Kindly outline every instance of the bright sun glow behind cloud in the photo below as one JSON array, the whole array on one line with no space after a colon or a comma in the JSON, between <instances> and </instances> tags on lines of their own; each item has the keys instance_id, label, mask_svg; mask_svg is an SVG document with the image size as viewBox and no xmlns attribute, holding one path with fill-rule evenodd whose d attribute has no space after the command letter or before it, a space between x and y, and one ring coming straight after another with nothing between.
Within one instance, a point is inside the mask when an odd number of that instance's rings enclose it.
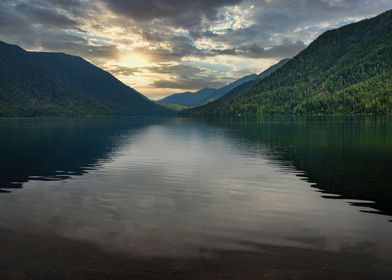
<instances>
[{"instance_id":1,"label":"bright sun glow behind cloud","mask_svg":"<svg viewBox=\"0 0 392 280\"><path fill-rule=\"evenodd\" d=\"M118 63L118 65L126 67L135 68L147 67L150 65L150 61L144 56L140 54L134 53L121 57L121 58Z\"/></svg>"},{"instance_id":2,"label":"bright sun glow behind cloud","mask_svg":"<svg viewBox=\"0 0 392 280\"><path fill-rule=\"evenodd\" d=\"M373 16L392 8L392 0L358 0L354 1L334 0L271 0L266 1L254 0L177 0L142 0L83 0L61 1L35 0L0 0L0 39L15 44L29 50L63 52L79 56L106 70L125 83L151 98L157 99L174 92L195 91L203 87L218 87L249 74L261 72L281 59L294 56L324 31Z\"/></svg>"}]
</instances>

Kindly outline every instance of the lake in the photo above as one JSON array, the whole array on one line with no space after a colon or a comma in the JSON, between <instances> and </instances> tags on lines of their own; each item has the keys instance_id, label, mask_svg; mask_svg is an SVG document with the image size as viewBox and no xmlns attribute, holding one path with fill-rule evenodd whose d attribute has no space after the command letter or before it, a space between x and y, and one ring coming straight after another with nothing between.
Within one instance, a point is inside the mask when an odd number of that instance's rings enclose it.
<instances>
[{"instance_id":1,"label":"lake","mask_svg":"<svg viewBox=\"0 0 392 280\"><path fill-rule=\"evenodd\" d=\"M252 121L237 120L227 121L211 120L135 118L50 119L0 119L0 279L392 279L392 119L384 117L324 118L275 117Z\"/></svg>"}]
</instances>

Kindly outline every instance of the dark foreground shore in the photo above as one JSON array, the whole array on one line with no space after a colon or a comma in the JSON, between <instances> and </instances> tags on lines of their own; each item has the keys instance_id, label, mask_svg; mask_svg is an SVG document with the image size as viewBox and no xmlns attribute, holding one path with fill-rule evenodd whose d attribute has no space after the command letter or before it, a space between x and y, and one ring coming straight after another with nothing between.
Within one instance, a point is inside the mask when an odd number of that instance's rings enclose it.
<instances>
[{"instance_id":1,"label":"dark foreground shore","mask_svg":"<svg viewBox=\"0 0 392 280\"><path fill-rule=\"evenodd\" d=\"M332 252L263 245L259 245L258 252L222 251L215 251L201 250L200 257L187 259L145 258L131 256L125 253L107 252L93 245L56 236L38 235L33 234L0 230L0 280L42 280L46 279L55 280L73 280L86 279L90 280L131 279L272 279L282 280L287 279L341 279L347 280L392 279L392 270L389 264L352 248L342 252Z\"/></svg>"}]
</instances>

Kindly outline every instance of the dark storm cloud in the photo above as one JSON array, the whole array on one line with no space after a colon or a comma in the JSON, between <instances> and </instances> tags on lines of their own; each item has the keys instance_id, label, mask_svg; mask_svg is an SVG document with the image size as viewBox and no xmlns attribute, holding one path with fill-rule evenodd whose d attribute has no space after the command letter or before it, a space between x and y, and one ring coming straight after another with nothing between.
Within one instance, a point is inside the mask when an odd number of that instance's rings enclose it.
<instances>
[{"instance_id":1,"label":"dark storm cloud","mask_svg":"<svg viewBox=\"0 0 392 280\"><path fill-rule=\"evenodd\" d=\"M86 10L86 8L92 8L92 5L88 4L87 1L79 0L34 0L41 4L41 6L45 6L52 7L66 11L73 15L77 16L81 16L85 14Z\"/></svg>"},{"instance_id":2,"label":"dark storm cloud","mask_svg":"<svg viewBox=\"0 0 392 280\"><path fill-rule=\"evenodd\" d=\"M373 16L386 10L392 8L392 1L388 0L289 0L275 0L271 1L263 0L248 0L247 3L253 3L256 8L253 14L253 19L259 27L266 31L280 33L293 30L298 26L315 25L322 23L338 24L343 21L347 21L351 17L359 18Z\"/></svg>"},{"instance_id":3,"label":"dark storm cloud","mask_svg":"<svg viewBox=\"0 0 392 280\"><path fill-rule=\"evenodd\" d=\"M271 32L267 32L263 28L255 24L249 26L236 29L230 28L222 29L219 34L213 32L209 30L199 30L195 29L190 31L190 35L195 39L207 38L221 42L235 44L242 44L250 39L267 39L271 36Z\"/></svg>"},{"instance_id":4,"label":"dark storm cloud","mask_svg":"<svg viewBox=\"0 0 392 280\"><path fill-rule=\"evenodd\" d=\"M266 49L255 43L249 45L245 45L241 47L236 49L224 50L223 55L225 52L231 55L235 55L252 58L289 58L294 56L304 49L306 46L302 41L290 42L292 41L285 40L282 44L276 45L270 48Z\"/></svg>"},{"instance_id":5,"label":"dark storm cloud","mask_svg":"<svg viewBox=\"0 0 392 280\"><path fill-rule=\"evenodd\" d=\"M25 48L69 53L81 56L110 69L116 75L137 77L136 73L159 79L153 86L165 88L195 89L206 86L220 86L225 77L231 74L194 67L185 61L192 61L193 65L199 65L203 61L213 57L216 69L224 66L239 73L246 73L258 67L259 59L277 60L295 55L320 34L325 31L354 21L373 16L392 8L392 0L127 0L0 0L0 40L19 45ZM141 54L156 66L139 68L119 66L107 66L107 62L114 58L121 60L120 55L134 55ZM235 66L228 65L228 61L242 61ZM222 55L231 57L221 59ZM251 64L247 66L244 59ZM238 56L238 60L231 59Z\"/></svg>"},{"instance_id":6,"label":"dark storm cloud","mask_svg":"<svg viewBox=\"0 0 392 280\"><path fill-rule=\"evenodd\" d=\"M226 84L222 81L218 81L208 70L195 66L183 64L171 65L167 63L162 63L155 66L142 68L138 67L133 67L115 66L110 69L112 73L125 76L143 73L147 73L158 77L164 74L168 75L170 78L166 79L162 79L154 82L152 86L159 88L175 89L194 90L200 89L202 87L220 87Z\"/></svg>"},{"instance_id":7,"label":"dark storm cloud","mask_svg":"<svg viewBox=\"0 0 392 280\"><path fill-rule=\"evenodd\" d=\"M143 68L135 67L130 67L115 65L110 68L110 72L115 75L126 76L132 76L137 73L139 73L143 71Z\"/></svg>"},{"instance_id":8,"label":"dark storm cloud","mask_svg":"<svg viewBox=\"0 0 392 280\"><path fill-rule=\"evenodd\" d=\"M162 61L180 61L184 58L189 57L196 57L201 59L220 55L233 56L252 58L263 58L267 59L272 58L286 58L295 56L306 47L305 43L299 40L294 42L287 39L284 39L282 43L269 47L263 47L256 43L239 44L235 43L232 45L238 47L229 47L221 49L201 49L196 46L191 39L184 37L166 38L169 47L164 48L160 47L156 47L149 49L138 49L137 52L147 54L155 60ZM247 42L253 42L249 39L244 41ZM225 43L229 43L227 39Z\"/></svg>"},{"instance_id":9,"label":"dark storm cloud","mask_svg":"<svg viewBox=\"0 0 392 280\"><path fill-rule=\"evenodd\" d=\"M254 6L250 20L254 23L245 27L220 29L218 34L209 28L214 24L215 17L209 18L210 24L200 26L193 23L188 25L188 36L178 36L169 31L164 33L160 32L161 25L156 26L149 24L141 23L146 27L143 33L145 39L155 44L153 48L142 50L156 59L164 61L179 61L188 56L203 58L218 55L240 56L251 58L281 58L294 56L306 47L304 41L309 42L322 32L326 30L352 21L349 16L361 17L374 15L392 6L392 0L388 5L387 1L351 0L293 0L289 1L281 0L268 1L264 0L246 0L237 2L245 8ZM114 11L118 10L119 14L139 19L170 19L169 23L175 25L179 12L187 13L188 9L194 13L198 19L201 11L214 10L221 5L230 5L236 1L193 1L199 9L184 1L169 1L145 1L133 6L133 1L107 1ZM194 40L207 39L223 46L219 48L201 49L195 45ZM147 5L152 8L145 11L138 10ZM195 16L187 16L189 21L194 20ZM165 43L165 47L161 47L158 43ZM218 19L222 20L222 13Z\"/></svg>"},{"instance_id":10,"label":"dark storm cloud","mask_svg":"<svg viewBox=\"0 0 392 280\"><path fill-rule=\"evenodd\" d=\"M39 5L33 5L25 3L21 3L15 6L15 12L27 20L31 23L33 23L57 27L62 28L78 28L78 22L64 14L60 13L57 9L51 7L47 7Z\"/></svg>"},{"instance_id":11,"label":"dark storm cloud","mask_svg":"<svg viewBox=\"0 0 392 280\"><path fill-rule=\"evenodd\" d=\"M75 17L80 15L84 7L80 1L71 0L59 1L38 0L26 1L18 1L2 0L0 4L0 12L7 13L8 17L20 22L31 25L36 24L40 24L45 27L54 28L76 28L79 24Z\"/></svg>"},{"instance_id":12,"label":"dark storm cloud","mask_svg":"<svg viewBox=\"0 0 392 280\"><path fill-rule=\"evenodd\" d=\"M218 8L226 6L231 6L242 2L242 0L194 0L190 1L172 0L143 0L145 1L135 0L124 1L122 0L102 0L107 4L109 8L118 13L129 17L137 21L150 21L156 19L165 19L174 25L189 27L200 24L201 20L204 18L208 20L212 20L216 18Z\"/></svg>"},{"instance_id":13,"label":"dark storm cloud","mask_svg":"<svg viewBox=\"0 0 392 280\"><path fill-rule=\"evenodd\" d=\"M23 18L16 14L13 8L9 6L7 2L0 2L0 31L3 35L12 34L16 34L20 37L19 31L25 31L29 29L29 25Z\"/></svg>"},{"instance_id":14,"label":"dark storm cloud","mask_svg":"<svg viewBox=\"0 0 392 280\"><path fill-rule=\"evenodd\" d=\"M201 74L206 73L206 70L195 66L189 65L180 64L178 65L174 65L160 64L160 65L153 67L149 67L148 69L153 72L163 74L176 74L182 77L197 76Z\"/></svg>"},{"instance_id":15,"label":"dark storm cloud","mask_svg":"<svg viewBox=\"0 0 392 280\"><path fill-rule=\"evenodd\" d=\"M52 50L67 51L68 46L75 55L76 50L82 55L88 54L91 58L96 51L97 56L108 56L114 53L114 46L104 46L96 47L86 46L86 50L82 50L82 40L68 34L70 29L82 32L80 21L88 19L88 11L94 10L100 13L97 3L104 3L114 12L121 16L132 18L142 34L143 40L150 42L153 47L146 48L141 51L160 61L179 61L185 57L193 56L201 58L220 54L235 55L257 58L268 58L294 55L305 46L300 42L308 41L316 34L331 26L345 23L350 16L363 17L373 15L392 7L392 1L386 0L279 0L270 1L264 0L196 0L190 1L168 0L132 0L128 1L118 0L39 0L21 1L1 0L0 5L0 35L5 39L9 38L13 43L20 43L27 47L45 47L50 46ZM250 19L254 24L239 28L228 28L221 30L218 35L210 29L216 19L224 20L225 14L218 14L219 8L232 6L240 4L241 10L254 6ZM194 40L207 38L219 44L223 44L224 48L201 49L195 45ZM176 35L168 26L184 26L187 34ZM296 38L290 37L297 28L301 28L305 31L297 31ZM277 35L281 37L279 44L271 39ZM163 20L166 25L161 23L153 24L154 19ZM204 17L204 25L199 24Z\"/></svg>"},{"instance_id":16,"label":"dark storm cloud","mask_svg":"<svg viewBox=\"0 0 392 280\"><path fill-rule=\"evenodd\" d=\"M109 45L97 46L89 45L88 41L80 37L67 34L53 34L50 41L41 40L41 48L51 51L63 52L72 54L76 54L83 57L88 59L101 58L101 59L108 58L114 58L119 55L119 51L116 45Z\"/></svg>"},{"instance_id":17,"label":"dark storm cloud","mask_svg":"<svg viewBox=\"0 0 392 280\"><path fill-rule=\"evenodd\" d=\"M156 81L153 85L156 87L161 88L181 89L188 90L195 90L199 89L203 87L220 87L224 85L224 81L218 81L212 74L211 76L209 71L196 66L180 64L174 65L161 64L155 67L149 67L147 71L158 74L168 74L173 78L169 79L164 79Z\"/></svg>"},{"instance_id":18,"label":"dark storm cloud","mask_svg":"<svg viewBox=\"0 0 392 280\"><path fill-rule=\"evenodd\" d=\"M289 58L294 56L304 49L306 46L302 41L298 41L294 42L288 40L284 40L284 42L276 45L270 48L265 48L255 43L249 44L245 44L236 48L217 49L213 49L209 51L207 55L211 56L220 55L224 55L235 56L260 59L261 58L265 59L274 58Z\"/></svg>"},{"instance_id":19,"label":"dark storm cloud","mask_svg":"<svg viewBox=\"0 0 392 280\"><path fill-rule=\"evenodd\" d=\"M118 55L118 51L116 46L110 44L102 45L91 45L86 38L80 36L76 36L77 32L83 34L83 30L80 26L80 19L86 19L86 12L90 11L93 7L87 1L69 0L49 0L13 1L3 0L0 4L0 34L1 38L11 43L19 44L23 47L36 49L37 48L49 51L63 52L81 56L88 59L102 59L110 57L114 57Z\"/></svg>"},{"instance_id":20,"label":"dark storm cloud","mask_svg":"<svg viewBox=\"0 0 392 280\"><path fill-rule=\"evenodd\" d=\"M218 88L223 86L225 84L220 81L217 81L211 80L207 78L204 79L200 78L178 78L180 79L170 80L160 80L153 83L153 87L154 86L158 88L173 89L193 90L197 90L205 87Z\"/></svg>"},{"instance_id":21,"label":"dark storm cloud","mask_svg":"<svg viewBox=\"0 0 392 280\"><path fill-rule=\"evenodd\" d=\"M194 28L190 30L190 36L196 40L206 38L226 46L224 49L212 50L213 53L232 55L239 55L257 58L292 56L296 54L306 46L303 42L309 42L326 30L346 24L362 18L374 16L388 9L392 9L392 1L388 0L290 0L275 0L271 1L263 0L244 0L241 5L245 8L253 5L252 13L249 17L251 24L245 27L220 29L218 33L214 32L209 29Z\"/></svg>"},{"instance_id":22,"label":"dark storm cloud","mask_svg":"<svg viewBox=\"0 0 392 280\"><path fill-rule=\"evenodd\" d=\"M187 37L183 36L178 36L169 34L160 40L161 43L164 43L165 46L156 45L152 44L152 47L148 48L140 48L136 49L136 52L147 55L155 61L181 61L185 57L191 57L189 56L198 57L202 57L206 54L194 44L193 40ZM157 38L153 39L157 41Z\"/></svg>"},{"instance_id":23,"label":"dark storm cloud","mask_svg":"<svg viewBox=\"0 0 392 280\"><path fill-rule=\"evenodd\" d=\"M155 66L146 67L140 68L142 67L132 67L116 66L112 67L111 72L122 75L132 75L143 72L147 73L158 74L167 74L170 76L174 76L180 79L188 79L188 77L195 77L200 78L209 76L206 69L198 68L200 67L190 65L182 64L172 65L168 63L161 63Z\"/></svg>"}]
</instances>

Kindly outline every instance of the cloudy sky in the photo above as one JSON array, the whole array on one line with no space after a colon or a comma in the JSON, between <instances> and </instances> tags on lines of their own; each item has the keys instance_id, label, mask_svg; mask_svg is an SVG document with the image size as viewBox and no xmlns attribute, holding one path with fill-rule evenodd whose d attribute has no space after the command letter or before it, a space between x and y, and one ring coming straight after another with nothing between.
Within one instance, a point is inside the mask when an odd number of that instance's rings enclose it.
<instances>
[{"instance_id":1,"label":"cloudy sky","mask_svg":"<svg viewBox=\"0 0 392 280\"><path fill-rule=\"evenodd\" d=\"M151 98L156 99L175 92L192 91L204 87L218 87L250 73L259 72L283 58L294 56L319 35L326 30L373 16L392 8L392 0L127 0L0 0L0 40L19 45L29 50L64 52L80 56L109 71L118 78Z\"/></svg>"}]
</instances>

